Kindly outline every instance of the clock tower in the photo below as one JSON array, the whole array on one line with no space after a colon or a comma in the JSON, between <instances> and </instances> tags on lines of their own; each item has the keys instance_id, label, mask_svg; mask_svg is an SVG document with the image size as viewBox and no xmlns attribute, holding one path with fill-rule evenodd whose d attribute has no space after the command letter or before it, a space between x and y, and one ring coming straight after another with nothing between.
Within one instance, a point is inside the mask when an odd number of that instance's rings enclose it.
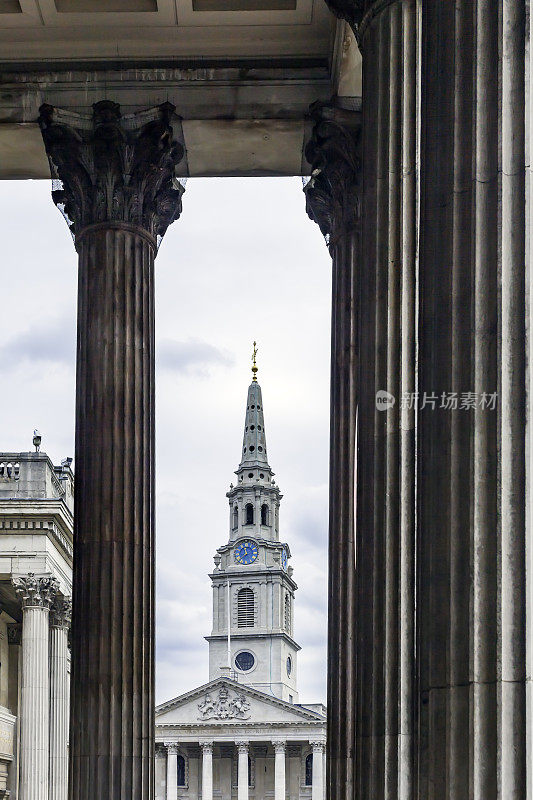
<instances>
[{"instance_id":1,"label":"clock tower","mask_svg":"<svg viewBox=\"0 0 533 800\"><path fill-rule=\"evenodd\" d=\"M257 381L254 348L253 378L248 390L241 461L236 473L236 485L231 484L227 496L229 503L229 540L216 551L214 572L210 575L213 591L213 626L211 635L206 638L209 643L209 680L225 675L288 702L298 702L297 681L297 653L300 648L293 637L294 596L297 586L292 576L293 570L289 565L290 551L288 544L279 537L279 508L282 497L268 462L261 387Z\"/></svg>"}]
</instances>

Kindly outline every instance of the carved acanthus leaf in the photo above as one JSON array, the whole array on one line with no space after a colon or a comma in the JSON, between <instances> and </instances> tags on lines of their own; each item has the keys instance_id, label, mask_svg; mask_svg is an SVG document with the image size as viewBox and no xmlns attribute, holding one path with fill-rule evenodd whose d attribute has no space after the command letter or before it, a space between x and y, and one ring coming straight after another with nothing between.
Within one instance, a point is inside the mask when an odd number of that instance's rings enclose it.
<instances>
[{"instance_id":1,"label":"carved acanthus leaf","mask_svg":"<svg viewBox=\"0 0 533 800\"><path fill-rule=\"evenodd\" d=\"M70 627L72 608L71 598L61 595L57 595L50 609L50 624L55 627L68 629Z\"/></svg>"},{"instance_id":2,"label":"carved acanthus leaf","mask_svg":"<svg viewBox=\"0 0 533 800\"><path fill-rule=\"evenodd\" d=\"M360 116L357 112L341 110L331 106L317 105L311 107L311 112L316 121L311 138L306 147L305 155L312 168L310 179L304 189L306 196L306 209L310 218L318 224L328 243L344 232L349 232L360 219L360 159L358 153L360 133Z\"/></svg>"},{"instance_id":3,"label":"carved acanthus leaf","mask_svg":"<svg viewBox=\"0 0 533 800\"><path fill-rule=\"evenodd\" d=\"M12 579L12 583L16 593L20 599L23 608L34 607L50 608L51 605L59 589L59 584L56 578L49 576L37 576L31 572L27 575L18 577Z\"/></svg>"},{"instance_id":4,"label":"carved acanthus leaf","mask_svg":"<svg viewBox=\"0 0 533 800\"><path fill-rule=\"evenodd\" d=\"M101 222L125 222L142 228L156 238L161 238L170 224L179 217L182 208L181 199L184 189L175 176L175 168L184 156L184 147L175 140L171 121L175 109L169 102L135 115L122 116L119 104L106 100L94 104L92 118L57 109L46 104L41 107L39 121L53 177L60 185L54 188L52 194L54 201L63 212L74 238L87 226Z\"/></svg>"}]
</instances>

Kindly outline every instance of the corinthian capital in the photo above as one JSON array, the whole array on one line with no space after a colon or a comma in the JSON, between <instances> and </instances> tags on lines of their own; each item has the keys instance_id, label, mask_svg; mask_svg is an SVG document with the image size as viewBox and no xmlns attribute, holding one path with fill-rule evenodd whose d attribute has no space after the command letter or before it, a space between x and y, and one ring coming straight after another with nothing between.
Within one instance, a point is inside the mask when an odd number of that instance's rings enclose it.
<instances>
[{"instance_id":1,"label":"corinthian capital","mask_svg":"<svg viewBox=\"0 0 533 800\"><path fill-rule=\"evenodd\" d=\"M133 115L122 115L118 104L105 100L94 104L92 116L81 115L55 108L47 104L41 106L39 121L53 179L57 183L52 192L53 199L64 215L74 237L89 225L105 222L121 222L140 227L156 238L162 237L171 223L180 216L183 187L175 178L175 166L184 156L184 147L175 141L171 121L175 108L169 103Z\"/></svg>"},{"instance_id":2,"label":"corinthian capital","mask_svg":"<svg viewBox=\"0 0 533 800\"><path fill-rule=\"evenodd\" d=\"M338 237L349 232L357 225L360 219L360 169L359 146L361 119L359 113L321 104L314 104L309 111L315 120L312 136L306 147L305 155L312 168L311 177L304 189L306 197L306 210L310 218L318 224L329 245Z\"/></svg>"},{"instance_id":3,"label":"corinthian capital","mask_svg":"<svg viewBox=\"0 0 533 800\"><path fill-rule=\"evenodd\" d=\"M70 627L72 607L71 598L61 595L57 595L50 609L50 625L57 628L63 628L67 629Z\"/></svg>"},{"instance_id":4,"label":"corinthian capital","mask_svg":"<svg viewBox=\"0 0 533 800\"><path fill-rule=\"evenodd\" d=\"M36 607L49 608L58 592L59 586L58 580L50 576L37 576L30 572L28 575L15 578L12 579L12 583L17 594L21 601L23 609L30 607Z\"/></svg>"},{"instance_id":5,"label":"corinthian capital","mask_svg":"<svg viewBox=\"0 0 533 800\"><path fill-rule=\"evenodd\" d=\"M356 34L358 26L363 16L365 8L365 0L326 0L326 4L335 16L348 22ZM371 4L367 1L366 6Z\"/></svg>"}]
</instances>

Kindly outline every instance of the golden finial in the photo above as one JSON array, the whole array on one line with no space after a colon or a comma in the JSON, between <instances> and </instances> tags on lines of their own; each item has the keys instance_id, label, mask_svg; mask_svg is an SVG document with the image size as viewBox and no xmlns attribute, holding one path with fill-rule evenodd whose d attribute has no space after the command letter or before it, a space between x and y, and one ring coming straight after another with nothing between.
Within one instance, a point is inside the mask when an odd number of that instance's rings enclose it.
<instances>
[{"instance_id":1,"label":"golden finial","mask_svg":"<svg viewBox=\"0 0 533 800\"><path fill-rule=\"evenodd\" d=\"M256 364L256 355L258 351L255 340L253 343L253 353L252 360L253 364L252 368L253 376L253 382L257 382L257 375L258 368Z\"/></svg>"}]
</instances>

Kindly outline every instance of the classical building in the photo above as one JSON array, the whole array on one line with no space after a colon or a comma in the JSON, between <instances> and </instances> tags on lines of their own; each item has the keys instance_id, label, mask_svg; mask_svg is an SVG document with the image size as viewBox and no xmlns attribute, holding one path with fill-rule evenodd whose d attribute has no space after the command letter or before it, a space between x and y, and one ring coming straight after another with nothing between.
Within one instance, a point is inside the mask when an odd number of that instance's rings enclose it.
<instances>
[{"instance_id":1,"label":"classical building","mask_svg":"<svg viewBox=\"0 0 533 800\"><path fill-rule=\"evenodd\" d=\"M248 391L241 462L236 472L237 482L229 488L229 538L216 552L211 576L213 595L213 624L211 634L206 637L209 644L209 682L156 708L156 800L233 800L266 800L324 799L326 726L325 707L321 704L299 704L297 677L297 655L300 648L293 636L295 584L289 546L280 536L279 511L281 495L268 462L262 396L253 365L254 377Z\"/></svg>"},{"instance_id":2,"label":"classical building","mask_svg":"<svg viewBox=\"0 0 533 800\"><path fill-rule=\"evenodd\" d=\"M182 175L304 175L307 211L325 236L332 260L327 783L330 800L393 798L404 800L525 800L533 795L532 609L531 433L526 411L533 392L531 317L531 145L533 138L530 0L67 0L2 0L0 11L0 178L53 177L53 200L64 214L75 242L79 266L76 431L77 490L72 633L73 725L70 750L73 800L100 798L152 800L154 764L154 271L157 247L182 208ZM118 595L132 598L128 616ZM118 717L122 722L120 743L113 734Z\"/></svg>"},{"instance_id":3,"label":"classical building","mask_svg":"<svg viewBox=\"0 0 533 800\"><path fill-rule=\"evenodd\" d=\"M54 466L48 456L39 450L40 439L35 437L36 452L0 453L0 798L9 796L18 800L67 800L69 687L70 657L67 638L70 619L73 542L73 476L70 466L71 459L65 459L60 466Z\"/></svg>"}]
</instances>

